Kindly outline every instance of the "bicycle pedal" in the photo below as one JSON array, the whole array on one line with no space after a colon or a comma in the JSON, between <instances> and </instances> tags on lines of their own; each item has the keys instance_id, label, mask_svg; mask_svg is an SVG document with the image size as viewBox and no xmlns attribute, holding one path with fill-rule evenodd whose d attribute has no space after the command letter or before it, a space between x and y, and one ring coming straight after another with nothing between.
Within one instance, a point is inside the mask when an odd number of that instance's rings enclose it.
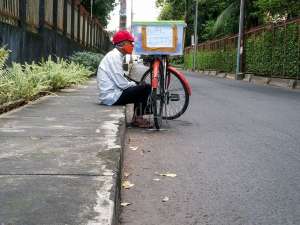
<instances>
[{"instance_id":1,"label":"bicycle pedal","mask_svg":"<svg viewBox=\"0 0 300 225\"><path fill-rule=\"evenodd\" d=\"M180 99L180 98L179 94L171 94L169 98L170 101L179 101Z\"/></svg>"}]
</instances>

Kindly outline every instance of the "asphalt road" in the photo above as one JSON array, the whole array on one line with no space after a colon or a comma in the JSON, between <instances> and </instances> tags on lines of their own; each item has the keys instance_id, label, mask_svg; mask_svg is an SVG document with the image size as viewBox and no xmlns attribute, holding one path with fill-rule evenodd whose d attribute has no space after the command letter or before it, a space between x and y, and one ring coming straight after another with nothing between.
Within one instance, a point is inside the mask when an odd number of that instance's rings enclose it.
<instances>
[{"instance_id":1,"label":"asphalt road","mask_svg":"<svg viewBox=\"0 0 300 225\"><path fill-rule=\"evenodd\" d=\"M129 180L135 186L122 191L122 202L128 202L133 204L123 207L120 219L122 225L300 225L300 92L267 86L259 86L240 81L234 81L198 75L194 73L186 73L192 87L192 96L188 111L177 120L169 122L165 130L159 132L148 130L129 128L126 141L127 145L125 150L123 176L130 174L125 180ZM159 173L176 173L175 178L159 176ZM134 69L140 74L143 69L140 65ZM161 201L168 196L168 202Z\"/></svg>"}]
</instances>

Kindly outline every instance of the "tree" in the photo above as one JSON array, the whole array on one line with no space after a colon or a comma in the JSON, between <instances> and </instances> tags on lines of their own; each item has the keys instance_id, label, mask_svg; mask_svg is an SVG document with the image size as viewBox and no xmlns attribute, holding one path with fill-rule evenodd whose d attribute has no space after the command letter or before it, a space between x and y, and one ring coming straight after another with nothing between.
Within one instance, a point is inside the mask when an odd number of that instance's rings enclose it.
<instances>
[{"instance_id":1,"label":"tree","mask_svg":"<svg viewBox=\"0 0 300 225\"><path fill-rule=\"evenodd\" d=\"M181 9L185 8L185 2L181 0L165 1L159 0L155 2L158 7L162 7L161 14L160 12L159 19L162 20L184 20L185 12Z\"/></svg>"},{"instance_id":2,"label":"tree","mask_svg":"<svg viewBox=\"0 0 300 225\"><path fill-rule=\"evenodd\" d=\"M202 42L206 40L236 33L238 32L239 10L240 0L196 0L199 2L198 15L198 32L199 41ZM300 0L247 0L246 3L245 24L245 28L248 29L252 27L257 26L270 21L269 17L273 18L274 16L278 17L291 18L300 17ZM163 7L159 18L172 20L173 19L185 18L187 25L187 45L190 45L190 37L193 33L193 25L195 20L194 16L195 12L195 0L157 0L156 2L158 6Z\"/></svg>"},{"instance_id":3,"label":"tree","mask_svg":"<svg viewBox=\"0 0 300 225\"><path fill-rule=\"evenodd\" d=\"M113 10L116 5L117 5L116 0L93 0L93 15L99 18L100 21L103 26L106 27L108 23L109 17L110 12ZM91 8L91 0L81 0L81 3L89 12Z\"/></svg>"},{"instance_id":4,"label":"tree","mask_svg":"<svg viewBox=\"0 0 300 225\"><path fill-rule=\"evenodd\" d=\"M269 16L273 17L278 16L280 17L285 16L289 19L293 18L298 17L300 16L300 2L297 0L257 0L256 3L259 9L261 14L264 15L264 16L266 20Z\"/></svg>"}]
</instances>

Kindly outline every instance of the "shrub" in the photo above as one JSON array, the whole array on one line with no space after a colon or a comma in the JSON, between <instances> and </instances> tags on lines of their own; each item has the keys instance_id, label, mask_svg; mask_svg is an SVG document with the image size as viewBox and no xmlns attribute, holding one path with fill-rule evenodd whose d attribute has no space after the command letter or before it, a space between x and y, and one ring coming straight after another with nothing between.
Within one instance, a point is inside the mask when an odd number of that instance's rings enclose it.
<instances>
[{"instance_id":1,"label":"shrub","mask_svg":"<svg viewBox=\"0 0 300 225\"><path fill-rule=\"evenodd\" d=\"M95 71L96 73L99 64L103 57L103 55L99 53L89 52L86 51L82 52L77 52L70 57L70 60L76 63L83 65L92 71Z\"/></svg>"},{"instance_id":2,"label":"shrub","mask_svg":"<svg viewBox=\"0 0 300 225\"><path fill-rule=\"evenodd\" d=\"M299 75L299 61L300 63L299 54L299 24L290 24L285 27L279 27L273 30L266 30L261 33L250 36L246 36L245 43L245 72L252 73L264 76L269 76L296 79ZM214 70L228 72L234 72L236 65L236 49L234 46L230 49L224 49L200 51L197 53L196 68L200 70ZM185 55L185 68L192 68L193 52Z\"/></svg>"},{"instance_id":3,"label":"shrub","mask_svg":"<svg viewBox=\"0 0 300 225\"><path fill-rule=\"evenodd\" d=\"M179 66L183 65L184 63L184 57L182 56L174 56L170 57L170 63L176 66L176 65Z\"/></svg>"},{"instance_id":4,"label":"shrub","mask_svg":"<svg viewBox=\"0 0 300 225\"><path fill-rule=\"evenodd\" d=\"M197 52L196 57L196 69L199 70L216 70L222 72L229 72L234 71L236 63L235 62L236 57L236 53L234 49L233 49L228 50L206 51ZM185 64L185 68L192 68L193 66L193 52L189 53L191 54L186 54L184 60L185 58L184 66Z\"/></svg>"},{"instance_id":5,"label":"shrub","mask_svg":"<svg viewBox=\"0 0 300 225\"><path fill-rule=\"evenodd\" d=\"M48 60L38 64L35 63L22 65L14 62L11 67L4 69L4 61L8 55L3 53L4 57L0 57L0 74L0 105L10 101L22 99L28 101L42 92L54 91L74 84L79 84L87 80L92 72L82 65L71 62L58 58L56 63L49 56Z\"/></svg>"}]
</instances>

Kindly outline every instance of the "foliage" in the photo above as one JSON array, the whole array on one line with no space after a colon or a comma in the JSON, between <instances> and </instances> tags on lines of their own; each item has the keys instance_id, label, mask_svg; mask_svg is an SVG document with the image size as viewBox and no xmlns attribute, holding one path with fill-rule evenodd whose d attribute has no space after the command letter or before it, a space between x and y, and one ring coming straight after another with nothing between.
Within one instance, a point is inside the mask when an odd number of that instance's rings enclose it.
<instances>
[{"instance_id":1,"label":"foliage","mask_svg":"<svg viewBox=\"0 0 300 225\"><path fill-rule=\"evenodd\" d=\"M99 19L104 27L107 26L109 18L109 15L110 13L114 8L117 5L116 0L93 0L93 15L94 15L99 18ZM90 12L91 6L91 1L89 0L81 0L81 4Z\"/></svg>"},{"instance_id":2,"label":"foliage","mask_svg":"<svg viewBox=\"0 0 300 225\"><path fill-rule=\"evenodd\" d=\"M160 20L184 20L185 15L185 11L183 10L185 6L185 2L183 1L178 0L168 1L163 2L160 0L156 1L156 5L162 7L159 17Z\"/></svg>"},{"instance_id":3,"label":"foliage","mask_svg":"<svg viewBox=\"0 0 300 225\"><path fill-rule=\"evenodd\" d=\"M297 75L299 72L299 32L298 34L299 25L295 24L286 25L286 31L284 26L275 29L273 30L271 26L269 30L263 31L262 33L247 37L245 44L245 72L257 74L264 76L268 76L290 78L296 79ZM235 72L236 63L236 50L234 46L224 48L215 50L202 50L197 53L196 68L199 70L214 70L226 72ZM192 68L193 64L193 53L191 52L185 55L185 68Z\"/></svg>"},{"instance_id":4,"label":"foliage","mask_svg":"<svg viewBox=\"0 0 300 225\"><path fill-rule=\"evenodd\" d=\"M238 29L239 13L240 0L198 0L198 28L197 33L199 42L202 42L211 39L237 33ZM251 0L245 1L246 5L245 16L245 27L246 29L263 24L270 21L270 18L278 17L279 18L292 18L300 16L300 2L297 0ZM186 45L190 45L190 36L194 33L195 11L195 0L156 0L156 4L162 8L162 9L159 19L165 19L172 20L184 18L187 24L186 35Z\"/></svg>"},{"instance_id":5,"label":"foliage","mask_svg":"<svg viewBox=\"0 0 300 225\"><path fill-rule=\"evenodd\" d=\"M10 51L5 49L3 46L1 49L0 47L0 73L2 70L2 73L5 65L5 63L8 58L9 54ZM0 74L1 76L1 72Z\"/></svg>"},{"instance_id":6,"label":"foliage","mask_svg":"<svg viewBox=\"0 0 300 225\"><path fill-rule=\"evenodd\" d=\"M297 0L256 0L255 3L257 6L260 12L266 16L269 14L272 17L277 16L275 15L282 16L286 15L289 19L295 17L300 16L300 2Z\"/></svg>"},{"instance_id":7,"label":"foliage","mask_svg":"<svg viewBox=\"0 0 300 225\"><path fill-rule=\"evenodd\" d=\"M29 101L40 93L42 92L55 91L61 88L81 83L87 80L91 72L83 66L75 63L66 61L62 59L58 59L55 63L49 56L48 60L39 64L28 64L22 65L14 62L11 68L4 69L4 62L3 57L0 57L0 94L0 105L10 101L22 99ZM2 48L0 52L3 52ZM7 53L5 57L7 58Z\"/></svg>"},{"instance_id":8,"label":"foliage","mask_svg":"<svg viewBox=\"0 0 300 225\"><path fill-rule=\"evenodd\" d=\"M286 31L284 27L277 28L274 33L270 30L264 32L258 36L253 36L247 39L245 44L246 62L246 71L249 72L266 76L271 75L277 77L296 78L298 72L299 62L299 54L298 50L300 46L298 40L299 37L297 32L298 26L294 24L287 26Z\"/></svg>"},{"instance_id":9,"label":"foliage","mask_svg":"<svg viewBox=\"0 0 300 225\"><path fill-rule=\"evenodd\" d=\"M184 63L184 57L182 56L171 56L170 59L170 63L175 66L182 66Z\"/></svg>"},{"instance_id":10,"label":"foliage","mask_svg":"<svg viewBox=\"0 0 300 225\"><path fill-rule=\"evenodd\" d=\"M230 50L225 50L207 51L207 50L199 52L196 55L196 69L199 70L216 70L222 72L230 72L234 70L235 66L236 53L234 49L228 49ZM185 56L185 68L192 68L193 62L193 54L191 51L191 53Z\"/></svg>"},{"instance_id":11,"label":"foliage","mask_svg":"<svg viewBox=\"0 0 300 225\"><path fill-rule=\"evenodd\" d=\"M83 52L77 52L70 57L70 60L74 62L79 64L84 65L84 66L92 71L96 72L99 64L103 57L103 55L99 53L89 52L85 51Z\"/></svg>"}]
</instances>

